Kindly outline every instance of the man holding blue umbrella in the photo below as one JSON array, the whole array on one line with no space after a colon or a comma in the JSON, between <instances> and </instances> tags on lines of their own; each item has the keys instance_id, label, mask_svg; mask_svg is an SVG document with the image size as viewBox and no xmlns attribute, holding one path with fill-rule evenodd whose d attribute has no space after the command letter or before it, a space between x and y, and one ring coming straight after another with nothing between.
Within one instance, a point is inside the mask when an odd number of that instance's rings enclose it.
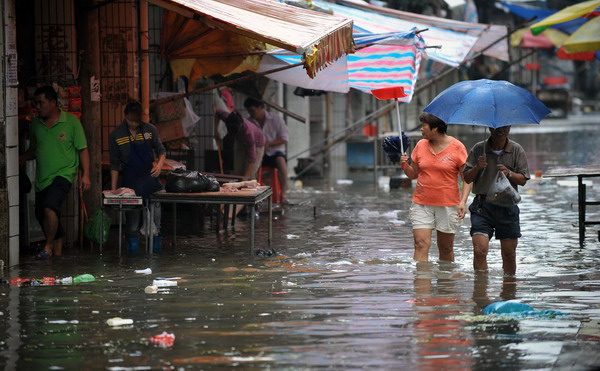
<instances>
[{"instance_id":1,"label":"man holding blue umbrella","mask_svg":"<svg viewBox=\"0 0 600 371\"><path fill-rule=\"evenodd\" d=\"M470 150L464 170L464 178L467 183L474 183L472 192L476 195L470 207L472 225L470 232L473 241L474 257L473 265L475 270L488 270L487 255L489 248L489 242L493 235L500 240L504 274L514 275L516 271L516 251L518 240L521 236L519 215L520 211L518 205L500 206L489 202L485 199L489 189L496 180L498 172L503 173L513 187L524 186L530 178L528 165L524 149L517 143L508 139L511 126L505 126L494 129L490 128L490 138L477 144Z\"/></svg>"},{"instance_id":2,"label":"man holding blue umbrella","mask_svg":"<svg viewBox=\"0 0 600 371\"><path fill-rule=\"evenodd\" d=\"M463 173L465 181L473 184L472 192L477 195L470 207L472 228L470 232L473 240L475 270L487 270L487 255L489 248L489 240L494 236L500 240L504 274L514 275L516 271L516 250L520 234L519 209L515 202L501 205L493 203L487 197L491 187L502 174L510 184L506 189L518 196L516 192L519 186L525 185L530 176L525 152L521 146L508 138L511 126L521 124L538 124L550 111L547 107L529 92L506 81L497 81L482 79L457 83L440 93L424 110L451 124L474 125L488 127L491 135L488 139L478 143L472 148L468 156Z\"/></svg>"}]
</instances>

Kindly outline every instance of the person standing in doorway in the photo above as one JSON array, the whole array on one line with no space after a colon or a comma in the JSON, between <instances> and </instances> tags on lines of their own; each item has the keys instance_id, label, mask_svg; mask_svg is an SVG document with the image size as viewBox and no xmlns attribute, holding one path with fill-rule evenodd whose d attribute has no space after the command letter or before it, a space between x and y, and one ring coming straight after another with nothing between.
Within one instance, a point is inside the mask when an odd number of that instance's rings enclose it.
<instances>
[{"instance_id":1,"label":"person standing in doorway","mask_svg":"<svg viewBox=\"0 0 600 371\"><path fill-rule=\"evenodd\" d=\"M286 147L289 137L288 129L283 120L279 115L266 111L262 102L250 97L245 100L244 105L249 114L251 120L262 129L265 139L265 153L262 162L262 166L275 167L278 171L279 182L281 186L281 203L287 203L287 199L286 195L287 189L287 168Z\"/></svg>"},{"instance_id":2,"label":"person standing in doorway","mask_svg":"<svg viewBox=\"0 0 600 371\"><path fill-rule=\"evenodd\" d=\"M31 122L30 147L20 157L20 163L36 158L36 173L35 186L36 190L35 207L35 215L43 230L46 240L43 250L36 254L36 259L42 260L62 255L62 245L65 231L59 220L61 206L66 198L76 177L80 165L82 172L79 182L82 189L86 191L90 188L89 159L89 154L86 137L81 123L77 117L62 110L59 106L57 93L52 86L44 86L37 89L34 93L38 116Z\"/></svg>"},{"instance_id":3,"label":"person standing in doorway","mask_svg":"<svg viewBox=\"0 0 600 371\"><path fill-rule=\"evenodd\" d=\"M158 178L161 172L166 156L165 148L161 142L156 127L148 123L142 122L143 107L138 101L130 100L126 105L124 110L125 120L110 134L109 141L110 169L111 179L111 190L117 190L120 175L121 179L120 186L133 189L137 195L143 198L146 204L151 194L162 189ZM129 252L137 252L139 248L139 232L143 213L141 209L135 209L126 212L125 236L127 240ZM158 202L153 222L156 228L156 233L153 237L153 248L154 252L160 251L162 238L159 233L161 221L160 205ZM147 226L147 233L153 236L152 226Z\"/></svg>"},{"instance_id":4,"label":"person standing in doorway","mask_svg":"<svg viewBox=\"0 0 600 371\"><path fill-rule=\"evenodd\" d=\"M474 269L478 271L488 269L487 258L490 240L494 234L496 239L500 240L504 274L512 275L516 274L516 250L518 243L518 238L521 237L519 215L520 211L517 205L507 206L499 206L486 202L486 196L499 171L504 174L514 189L518 191L518 186L524 186L530 178L528 164L525 152L520 144L508 139L511 126L505 126L496 129L490 128L490 138L474 145L469 154L464 170L464 178L466 182L473 183L473 192L476 196L469 208L471 215L471 222L472 226L470 232L472 238L474 253Z\"/></svg>"},{"instance_id":5,"label":"person standing in doorway","mask_svg":"<svg viewBox=\"0 0 600 371\"><path fill-rule=\"evenodd\" d=\"M408 164L408 158L406 154L401 155L400 160L405 173L410 179L417 179L417 184L413 194L412 203L409 214L412 225L415 249L413 258L418 261L428 261L429 252L433 230L437 230L437 242L440 260L454 262L454 251L453 247L455 235L466 213L466 203L472 186L463 181L462 193L459 189L459 179L462 175L467 155L465 146L455 138L446 134L447 127L446 123L434 115L427 113L422 113L419 117L423 139L417 143L411 155L412 164Z\"/></svg>"}]
</instances>

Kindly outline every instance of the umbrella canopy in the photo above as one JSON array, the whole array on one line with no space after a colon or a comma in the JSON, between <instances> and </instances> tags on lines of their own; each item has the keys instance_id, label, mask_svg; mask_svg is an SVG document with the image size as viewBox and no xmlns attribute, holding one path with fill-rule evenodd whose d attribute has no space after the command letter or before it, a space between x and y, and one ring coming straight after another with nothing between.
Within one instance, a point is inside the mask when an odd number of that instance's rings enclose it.
<instances>
[{"instance_id":1,"label":"umbrella canopy","mask_svg":"<svg viewBox=\"0 0 600 371\"><path fill-rule=\"evenodd\" d=\"M551 112L543 103L526 90L506 81L497 81L485 79L458 82L436 96L433 101L423 110L440 118L448 124L458 124L484 126L494 128L522 124L539 124L542 118Z\"/></svg>"},{"instance_id":2,"label":"umbrella canopy","mask_svg":"<svg viewBox=\"0 0 600 371\"><path fill-rule=\"evenodd\" d=\"M586 16L595 12L597 7L600 7L600 0L592 0L590 1L586 1L567 7L536 23L530 26L533 34L536 35L540 33L547 28L553 25L573 20L580 17Z\"/></svg>"},{"instance_id":3,"label":"umbrella canopy","mask_svg":"<svg viewBox=\"0 0 600 371\"><path fill-rule=\"evenodd\" d=\"M582 26L574 33L562 44L566 52L571 53L591 51L600 50L600 17L595 17Z\"/></svg>"},{"instance_id":4,"label":"umbrella canopy","mask_svg":"<svg viewBox=\"0 0 600 371\"><path fill-rule=\"evenodd\" d=\"M523 48L546 49L553 49L563 44L570 36L558 30L549 28L545 30L539 35L533 35L530 30L525 27L514 32L511 36L511 46L518 46Z\"/></svg>"},{"instance_id":5,"label":"umbrella canopy","mask_svg":"<svg viewBox=\"0 0 600 371\"><path fill-rule=\"evenodd\" d=\"M591 19L578 28L568 39L563 42L562 47L564 48L563 53L572 53L591 52L600 50L600 17L597 16L600 14L600 0L592 0L583 2L567 7L540 21L530 26L533 35L538 35L550 26L574 20L582 17Z\"/></svg>"}]
</instances>

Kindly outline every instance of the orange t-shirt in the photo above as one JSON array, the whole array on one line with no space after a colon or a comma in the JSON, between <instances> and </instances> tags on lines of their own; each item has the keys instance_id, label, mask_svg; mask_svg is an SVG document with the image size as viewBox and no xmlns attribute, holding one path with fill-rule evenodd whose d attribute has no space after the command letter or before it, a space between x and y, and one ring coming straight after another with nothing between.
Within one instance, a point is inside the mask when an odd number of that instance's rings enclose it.
<instances>
[{"instance_id":1,"label":"orange t-shirt","mask_svg":"<svg viewBox=\"0 0 600 371\"><path fill-rule=\"evenodd\" d=\"M413 196L412 201L418 204L433 206L454 206L460 204L460 194L458 185L459 173L461 167L466 163L467 153L465 146L455 138L451 138L450 144L440 152L435 155L428 139L423 139L418 142L413 151L411 157L414 162L419 166L420 171L417 178L417 184Z\"/></svg>"}]
</instances>

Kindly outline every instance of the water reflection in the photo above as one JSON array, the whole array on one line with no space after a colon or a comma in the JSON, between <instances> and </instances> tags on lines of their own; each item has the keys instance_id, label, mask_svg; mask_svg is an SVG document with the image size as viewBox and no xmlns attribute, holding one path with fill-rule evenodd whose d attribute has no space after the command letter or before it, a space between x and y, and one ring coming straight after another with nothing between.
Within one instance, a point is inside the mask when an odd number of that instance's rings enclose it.
<instances>
[{"instance_id":1,"label":"water reflection","mask_svg":"<svg viewBox=\"0 0 600 371\"><path fill-rule=\"evenodd\" d=\"M355 183L347 185L306 181L303 189L289 193L294 204L274 221L274 247L281 254L275 258L252 257L247 254L248 234L246 220L238 219L235 230L217 234L208 223L200 229L192 213L179 221L176 248L166 238L161 255L116 256L116 243L106 247L104 252L75 250L46 262L25 261L19 268L6 271L3 278L26 277L66 277L88 272L98 278L94 282L70 286L22 287L6 284L0 285L0 365L7 369L198 368L220 369L226 367L294 369L312 368L435 369L550 369L559 365L582 369L591 368L599 353L600 315L600 244L592 231L588 231L585 248L579 248L577 230L576 189L547 179L534 179L522 190L522 237L517 252L517 276L504 278L498 243L491 241L488 274L474 274L468 218L456 235L455 264L441 263L433 255L430 263L416 264L412 259L413 240L408 218L411 189L383 190L373 185L372 174L347 174ZM570 164L581 158L563 156L578 147L600 156L587 133L565 133L537 139L531 134L513 134L528 152L537 143L532 156L543 171L553 164ZM569 314L565 319L534 318L513 320L492 320L481 317L481 309L493 301L519 299L538 310L552 309ZM145 294L143 289L158 277L181 277L177 287L164 288L156 294ZM162 348L149 344L147 338L165 331L176 334L174 347ZM258 220L256 247L266 248L266 217L262 213ZM105 322L112 317L132 318L132 326L110 328ZM589 198L600 199L600 185L595 178L589 190ZM148 276L134 274L134 270L150 267L154 273ZM590 217L600 218L597 211L590 210Z\"/></svg>"}]
</instances>

